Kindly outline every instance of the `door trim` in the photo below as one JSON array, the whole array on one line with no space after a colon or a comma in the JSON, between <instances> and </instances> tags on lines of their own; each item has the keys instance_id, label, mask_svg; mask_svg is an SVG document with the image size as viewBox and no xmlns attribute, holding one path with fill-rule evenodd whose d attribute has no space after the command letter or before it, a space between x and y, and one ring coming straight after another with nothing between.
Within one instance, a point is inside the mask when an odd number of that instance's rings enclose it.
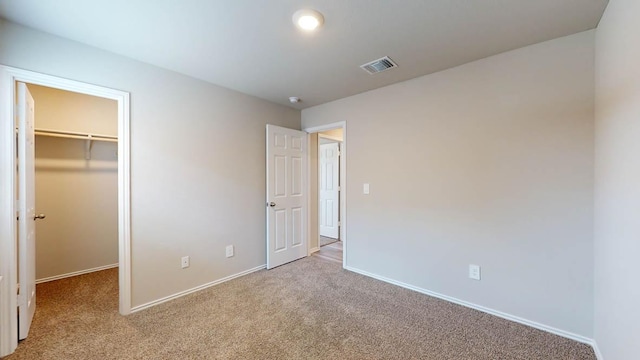
<instances>
[{"instance_id":1,"label":"door trim","mask_svg":"<svg viewBox=\"0 0 640 360\"><path fill-rule=\"evenodd\" d=\"M340 232L340 238L343 243L343 268L347 267L348 260L347 221L347 165L347 130L346 121L341 121L323 125L303 128L303 130L309 134L341 128L343 131L343 138L341 144L340 171L340 185L341 189L340 196L340 219L341 223ZM308 178L310 177L311 167L311 161L310 156L311 152L309 150L308 171ZM307 203L311 203L311 199L310 182L308 182L308 198ZM311 235L310 226L307 226L307 238L310 239ZM309 210L308 215L308 225L312 220L310 216L311 212ZM314 221L318 222L318 218ZM317 191L315 195L317 196Z\"/></svg>"},{"instance_id":2,"label":"door trim","mask_svg":"<svg viewBox=\"0 0 640 360\"><path fill-rule=\"evenodd\" d=\"M0 356L5 356L13 352L17 346L17 318L16 314L17 304L17 252L16 240L17 230L15 218L16 211L15 194L16 145L14 117L15 82L22 82L116 100L118 104L118 206L119 248L119 313L125 316L131 312L131 236L130 191L130 94L122 91L6 66L0 64L0 275L4 278L0 286Z\"/></svg>"}]
</instances>

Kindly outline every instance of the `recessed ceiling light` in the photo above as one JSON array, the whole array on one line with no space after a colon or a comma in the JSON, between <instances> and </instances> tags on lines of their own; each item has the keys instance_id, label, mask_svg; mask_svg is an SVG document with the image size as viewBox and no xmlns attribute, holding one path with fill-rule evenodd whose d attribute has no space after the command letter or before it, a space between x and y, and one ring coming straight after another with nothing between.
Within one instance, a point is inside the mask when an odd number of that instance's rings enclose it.
<instances>
[{"instance_id":1,"label":"recessed ceiling light","mask_svg":"<svg viewBox=\"0 0 640 360\"><path fill-rule=\"evenodd\" d=\"M314 10L307 9L303 9L295 12L293 16L293 22L296 26L302 30L308 31L312 31L323 25L324 19L323 15L319 12Z\"/></svg>"}]
</instances>

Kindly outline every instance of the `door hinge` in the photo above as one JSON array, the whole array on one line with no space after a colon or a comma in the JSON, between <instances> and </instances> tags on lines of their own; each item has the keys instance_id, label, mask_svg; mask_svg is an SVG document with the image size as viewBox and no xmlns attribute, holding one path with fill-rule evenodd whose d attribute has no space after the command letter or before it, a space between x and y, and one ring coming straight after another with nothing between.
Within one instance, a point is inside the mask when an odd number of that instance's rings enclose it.
<instances>
[{"instance_id":1,"label":"door hinge","mask_svg":"<svg viewBox=\"0 0 640 360\"><path fill-rule=\"evenodd\" d=\"M17 295L17 306L22 306L26 304L26 297L21 295Z\"/></svg>"},{"instance_id":2,"label":"door hinge","mask_svg":"<svg viewBox=\"0 0 640 360\"><path fill-rule=\"evenodd\" d=\"M341 226L341 221L339 221L337 222L338 226Z\"/></svg>"},{"instance_id":3,"label":"door hinge","mask_svg":"<svg viewBox=\"0 0 640 360\"><path fill-rule=\"evenodd\" d=\"M341 191L341 186L338 186L337 189L337 191Z\"/></svg>"}]
</instances>

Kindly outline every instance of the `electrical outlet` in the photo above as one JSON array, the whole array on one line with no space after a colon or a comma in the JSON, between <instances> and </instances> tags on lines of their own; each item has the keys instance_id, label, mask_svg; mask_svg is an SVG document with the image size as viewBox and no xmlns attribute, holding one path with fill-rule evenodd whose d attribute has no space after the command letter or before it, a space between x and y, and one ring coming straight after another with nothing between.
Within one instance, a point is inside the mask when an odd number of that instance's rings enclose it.
<instances>
[{"instance_id":1,"label":"electrical outlet","mask_svg":"<svg viewBox=\"0 0 640 360\"><path fill-rule=\"evenodd\" d=\"M228 258L234 256L234 247L233 245L229 245L227 246L226 247L226 257Z\"/></svg>"},{"instance_id":2,"label":"electrical outlet","mask_svg":"<svg viewBox=\"0 0 640 360\"><path fill-rule=\"evenodd\" d=\"M184 268L188 268L190 265L190 258L189 256L185 256L181 258L181 266L184 270Z\"/></svg>"},{"instance_id":3,"label":"electrical outlet","mask_svg":"<svg viewBox=\"0 0 640 360\"><path fill-rule=\"evenodd\" d=\"M481 270L479 265L475 265L471 264L469 266L469 277L470 279L479 280L481 279Z\"/></svg>"}]
</instances>

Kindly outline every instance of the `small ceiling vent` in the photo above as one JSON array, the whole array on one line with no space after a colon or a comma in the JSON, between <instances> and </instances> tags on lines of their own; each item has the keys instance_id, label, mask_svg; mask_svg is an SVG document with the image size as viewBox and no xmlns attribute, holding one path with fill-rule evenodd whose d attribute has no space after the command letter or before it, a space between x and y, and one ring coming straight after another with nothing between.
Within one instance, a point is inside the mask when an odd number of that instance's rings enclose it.
<instances>
[{"instance_id":1,"label":"small ceiling vent","mask_svg":"<svg viewBox=\"0 0 640 360\"><path fill-rule=\"evenodd\" d=\"M370 74L375 74L392 68L396 68L397 64L393 62L393 60L387 56L359 66Z\"/></svg>"}]
</instances>

